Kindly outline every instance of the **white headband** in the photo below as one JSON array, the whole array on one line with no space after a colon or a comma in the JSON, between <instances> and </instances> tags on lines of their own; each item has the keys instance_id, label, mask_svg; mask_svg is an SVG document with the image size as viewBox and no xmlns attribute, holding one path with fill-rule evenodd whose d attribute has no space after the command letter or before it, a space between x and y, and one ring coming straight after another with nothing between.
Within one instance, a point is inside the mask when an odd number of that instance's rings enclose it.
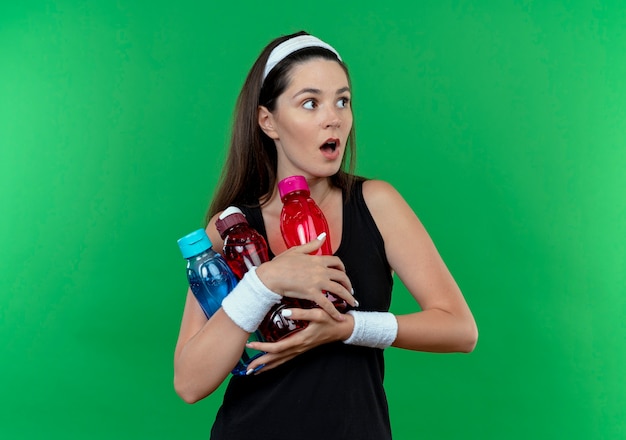
<instances>
[{"instance_id":1,"label":"white headband","mask_svg":"<svg viewBox=\"0 0 626 440\"><path fill-rule=\"evenodd\" d=\"M294 52L301 49L311 47L319 47L327 49L334 53L341 62L341 58L338 53L333 47L319 39L311 35L302 35L290 39L283 42L274 48L271 53L265 66L263 77L263 82L271 70L282 60Z\"/></svg>"}]
</instances>

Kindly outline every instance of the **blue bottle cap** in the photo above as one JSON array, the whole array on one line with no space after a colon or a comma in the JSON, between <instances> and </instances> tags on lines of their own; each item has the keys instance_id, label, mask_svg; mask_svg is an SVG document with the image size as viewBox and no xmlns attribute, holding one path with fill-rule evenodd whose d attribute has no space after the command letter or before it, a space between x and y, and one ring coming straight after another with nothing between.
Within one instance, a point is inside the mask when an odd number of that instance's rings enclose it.
<instances>
[{"instance_id":1,"label":"blue bottle cap","mask_svg":"<svg viewBox=\"0 0 626 440\"><path fill-rule=\"evenodd\" d=\"M177 242L184 258L188 258L196 256L211 248L212 244L204 229L199 229L179 239Z\"/></svg>"}]
</instances>

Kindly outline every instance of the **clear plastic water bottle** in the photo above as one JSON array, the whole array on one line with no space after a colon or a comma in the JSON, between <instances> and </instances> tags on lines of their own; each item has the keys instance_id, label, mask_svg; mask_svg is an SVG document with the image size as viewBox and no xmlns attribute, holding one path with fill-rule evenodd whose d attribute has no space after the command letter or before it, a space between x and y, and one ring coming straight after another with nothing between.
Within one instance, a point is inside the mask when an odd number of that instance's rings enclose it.
<instances>
[{"instance_id":1,"label":"clear plastic water bottle","mask_svg":"<svg viewBox=\"0 0 626 440\"><path fill-rule=\"evenodd\" d=\"M238 281L222 256L211 249L212 244L204 229L199 229L177 240L183 257L187 260L187 278L192 291L208 319L221 307L222 301L236 285ZM233 375L245 375L249 364L257 357L264 353L245 347L238 363L232 371ZM250 341L263 340L258 331L250 335Z\"/></svg>"},{"instance_id":2,"label":"clear plastic water bottle","mask_svg":"<svg viewBox=\"0 0 626 440\"><path fill-rule=\"evenodd\" d=\"M250 268L259 266L264 262L269 261L268 247L264 237L251 227L241 210L237 207L231 206L222 212L218 218L215 225L218 232L224 241L223 250L224 257L229 266L237 278L241 279Z\"/></svg>"},{"instance_id":3,"label":"clear plastic water bottle","mask_svg":"<svg viewBox=\"0 0 626 440\"><path fill-rule=\"evenodd\" d=\"M216 228L224 242L223 250L225 261L240 280L251 267L258 266L269 260L268 247L264 237L251 227L241 210L232 206L225 209L216 222ZM307 321L292 320L282 316L282 310L286 308L310 308L314 305L307 301L302 301L294 298L284 297L281 302L271 309L261 324L258 329L266 341L275 342L291 334L304 328L308 325Z\"/></svg>"},{"instance_id":4,"label":"clear plastic water bottle","mask_svg":"<svg viewBox=\"0 0 626 440\"><path fill-rule=\"evenodd\" d=\"M327 237L320 249L313 255L332 255L332 249L328 224L324 214L316 203L310 196L310 190L306 179L302 176L289 176L278 183L279 194L283 203L280 219L280 229L285 243L288 248L308 243L325 231ZM347 311L348 305L344 300L326 292L327 296L339 311Z\"/></svg>"}]
</instances>

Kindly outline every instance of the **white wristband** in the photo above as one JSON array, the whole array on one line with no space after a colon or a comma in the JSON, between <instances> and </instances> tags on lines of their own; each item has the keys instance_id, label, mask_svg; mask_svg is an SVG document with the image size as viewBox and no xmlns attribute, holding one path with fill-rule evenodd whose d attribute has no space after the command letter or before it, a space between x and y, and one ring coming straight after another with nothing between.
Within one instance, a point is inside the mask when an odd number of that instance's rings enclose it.
<instances>
[{"instance_id":1,"label":"white wristband","mask_svg":"<svg viewBox=\"0 0 626 440\"><path fill-rule=\"evenodd\" d=\"M250 333L254 332L260 324L273 305L277 304L281 301L282 296L268 289L257 276L255 266L246 273L242 279L226 297L222 302L222 307L224 311L235 324L244 330Z\"/></svg>"},{"instance_id":2,"label":"white wristband","mask_svg":"<svg viewBox=\"0 0 626 440\"><path fill-rule=\"evenodd\" d=\"M343 342L347 344L363 346L383 349L388 347L396 340L398 329L398 324L394 314L387 312L374 312L356 311L352 310L347 313L354 317L354 327L351 336Z\"/></svg>"}]
</instances>

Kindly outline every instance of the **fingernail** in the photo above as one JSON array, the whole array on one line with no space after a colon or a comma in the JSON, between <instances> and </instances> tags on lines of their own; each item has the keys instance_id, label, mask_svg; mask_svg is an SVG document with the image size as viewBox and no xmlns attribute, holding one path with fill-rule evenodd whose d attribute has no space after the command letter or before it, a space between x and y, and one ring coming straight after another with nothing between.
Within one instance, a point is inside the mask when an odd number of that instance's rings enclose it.
<instances>
[{"instance_id":1,"label":"fingernail","mask_svg":"<svg viewBox=\"0 0 626 440\"><path fill-rule=\"evenodd\" d=\"M292 315L292 310L288 309L284 309L281 311L281 315L284 317L291 317Z\"/></svg>"},{"instance_id":2,"label":"fingernail","mask_svg":"<svg viewBox=\"0 0 626 440\"><path fill-rule=\"evenodd\" d=\"M354 297L354 290L355 289L351 288L351 293Z\"/></svg>"},{"instance_id":3,"label":"fingernail","mask_svg":"<svg viewBox=\"0 0 626 440\"><path fill-rule=\"evenodd\" d=\"M248 376L254 373L255 370L253 369L249 369L246 371L246 375Z\"/></svg>"},{"instance_id":4,"label":"fingernail","mask_svg":"<svg viewBox=\"0 0 626 440\"><path fill-rule=\"evenodd\" d=\"M317 236L317 240L321 240L320 241L324 240L327 234L325 233L327 232L323 232Z\"/></svg>"},{"instance_id":5,"label":"fingernail","mask_svg":"<svg viewBox=\"0 0 626 440\"><path fill-rule=\"evenodd\" d=\"M359 303L355 298L355 307L359 307Z\"/></svg>"}]
</instances>

